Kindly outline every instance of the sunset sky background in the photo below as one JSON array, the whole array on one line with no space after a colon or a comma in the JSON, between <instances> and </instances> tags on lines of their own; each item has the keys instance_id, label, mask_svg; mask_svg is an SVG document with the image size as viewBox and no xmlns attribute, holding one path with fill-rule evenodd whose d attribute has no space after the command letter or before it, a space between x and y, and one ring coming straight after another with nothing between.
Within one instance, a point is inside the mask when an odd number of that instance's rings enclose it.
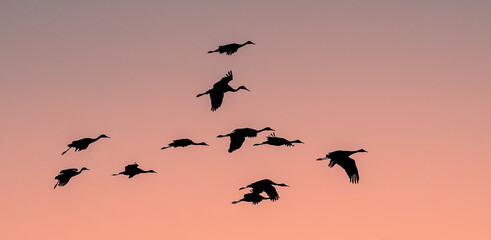
<instances>
[{"instance_id":1,"label":"sunset sky background","mask_svg":"<svg viewBox=\"0 0 491 240\"><path fill-rule=\"evenodd\" d=\"M491 1L264 1L107 1L103 0L61 1L0 1L0 148L1 158L0 239L128 239L222 240L268 239L299 240L351 239L378 240L491 239L491 188L489 183L491 130ZM263 141L267 133L246 141L242 148L231 154L227 152L229 140L215 138L236 128L249 127L259 129L267 126L275 128L277 136L305 141L295 147L251 146ZM250 203L230 204L247 192L238 188L264 178L286 183L292 187L278 189L281 199L276 202L266 201L254 206ZM330 170L328 163L314 160L333 150L355 150L360 148L369 152L354 154L360 173L360 184L353 185L339 165ZM211 113L209 97L196 98L196 94L206 91L230 70L234 73L233 87L244 85L252 91L226 94L222 107ZM97 142L84 151L60 155L71 141L87 137L95 137L103 133L111 137ZM64 187L53 190L55 176L63 169L84 167L91 169L75 177ZM232 56L205 53L220 45L248 40L258 44L245 46ZM111 176L135 161L144 169L153 169L159 173L140 175L131 179ZM180 137L209 143L209 147L198 146L160 151L161 147Z\"/></svg>"}]
</instances>

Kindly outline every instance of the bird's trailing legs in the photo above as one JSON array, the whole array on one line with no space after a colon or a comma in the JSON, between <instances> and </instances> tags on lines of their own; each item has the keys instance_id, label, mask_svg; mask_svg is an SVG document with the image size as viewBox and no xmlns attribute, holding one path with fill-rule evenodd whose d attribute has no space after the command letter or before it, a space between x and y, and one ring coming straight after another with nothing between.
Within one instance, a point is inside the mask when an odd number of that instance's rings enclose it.
<instances>
[{"instance_id":1,"label":"bird's trailing legs","mask_svg":"<svg viewBox=\"0 0 491 240\"><path fill-rule=\"evenodd\" d=\"M61 155L63 155L72 148L70 146L68 149L64 151Z\"/></svg>"}]
</instances>

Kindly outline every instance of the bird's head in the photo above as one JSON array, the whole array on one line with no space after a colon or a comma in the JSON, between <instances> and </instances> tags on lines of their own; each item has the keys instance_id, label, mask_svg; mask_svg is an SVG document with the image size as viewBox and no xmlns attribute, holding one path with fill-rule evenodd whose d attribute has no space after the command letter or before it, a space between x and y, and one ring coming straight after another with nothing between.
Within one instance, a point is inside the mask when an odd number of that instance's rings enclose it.
<instances>
[{"instance_id":1,"label":"bird's head","mask_svg":"<svg viewBox=\"0 0 491 240\"><path fill-rule=\"evenodd\" d=\"M102 134L98 137L101 138L111 138L107 136L108 135Z\"/></svg>"},{"instance_id":2,"label":"bird's head","mask_svg":"<svg viewBox=\"0 0 491 240\"><path fill-rule=\"evenodd\" d=\"M237 88L239 89L243 89L249 91L251 91L244 86L241 86Z\"/></svg>"},{"instance_id":3,"label":"bird's head","mask_svg":"<svg viewBox=\"0 0 491 240\"><path fill-rule=\"evenodd\" d=\"M198 145L202 145L209 146L207 143L203 142L199 143L198 144Z\"/></svg>"},{"instance_id":4,"label":"bird's head","mask_svg":"<svg viewBox=\"0 0 491 240\"><path fill-rule=\"evenodd\" d=\"M265 127L265 128L261 130L265 131L275 131L275 130L269 127Z\"/></svg>"},{"instance_id":5,"label":"bird's head","mask_svg":"<svg viewBox=\"0 0 491 240\"><path fill-rule=\"evenodd\" d=\"M246 44L251 44L255 45L256 44L251 41L248 41L244 44L248 45Z\"/></svg>"},{"instance_id":6,"label":"bird's head","mask_svg":"<svg viewBox=\"0 0 491 240\"><path fill-rule=\"evenodd\" d=\"M291 142L294 143L300 143L304 144L305 143L299 140L295 140Z\"/></svg>"},{"instance_id":7,"label":"bird's head","mask_svg":"<svg viewBox=\"0 0 491 240\"><path fill-rule=\"evenodd\" d=\"M158 173L153 170L149 170L145 172L150 173Z\"/></svg>"},{"instance_id":8,"label":"bird's head","mask_svg":"<svg viewBox=\"0 0 491 240\"><path fill-rule=\"evenodd\" d=\"M87 167L82 167L80 171L87 170L91 170L87 168L85 168Z\"/></svg>"},{"instance_id":9,"label":"bird's head","mask_svg":"<svg viewBox=\"0 0 491 240\"><path fill-rule=\"evenodd\" d=\"M283 183L279 183L281 184L277 184L277 186L288 187L289 187L289 186Z\"/></svg>"},{"instance_id":10,"label":"bird's head","mask_svg":"<svg viewBox=\"0 0 491 240\"><path fill-rule=\"evenodd\" d=\"M356 151L358 152L367 152L367 151L363 149L359 149L359 150Z\"/></svg>"}]
</instances>

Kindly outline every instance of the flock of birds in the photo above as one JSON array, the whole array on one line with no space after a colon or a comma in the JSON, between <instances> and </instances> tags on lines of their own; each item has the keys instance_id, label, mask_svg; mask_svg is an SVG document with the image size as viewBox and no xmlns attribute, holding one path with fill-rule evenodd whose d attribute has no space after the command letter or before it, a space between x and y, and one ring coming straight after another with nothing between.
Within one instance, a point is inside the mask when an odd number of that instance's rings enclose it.
<instances>
[{"instance_id":1,"label":"flock of birds","mask_svg":"<svg viewBox=\"0 0 491 240\"><path fill-rule=\"evenodd\" d=\"M278 200L279 196L275 186L290 187L283 183L276 183L268 179L263 179L241 188L239 190L250 188L250 192L244 195L242 199L232 202L234 204L241 202L250 202L255 205L264 200L268 199L272 201ZM359 175L355 161L350 156L355 153L362 152L366 152L363 148L355 151L346 151L340 150L328 153L324 158L317 158L318 161L330 159L328 166L332 168L337 164L345 170L349 178L350 182L355 184L359 182ZM225 92L236 92L242 89L249 91L244 85L234 89L228 83L233 80L233 75L231 70L222 79L214 84L212 88L205 92L197 95L199 97L206 95L210 95L211 105L211 111L216 111L222 104ZM248 128L239 128L232 131L231 133L223 135L218 135L217 138L230 137L230 142L228 152L231 153L241 148L246 138L255 138L260 132L267 131L276 131L270 127L266 127L259 130ZM53 188L65 186L69 182L71 178L89 169L83 166L80 170L73 168L62 170L54 179L58 181ZM284 138L277 137L274 132L267 136L264 142L255 144L252 146L266 145L291 147L296 143L304 143L299 140L288 140ZM89 145L103 138L111 138L103 134L95 138L85 138L74 141L66 146L69 148L63 152L62 155L68 152L71 148L75 148L75 152L87 149ZM217 52L221 54L231 55L244 46L255 43L248 41L242 44L234 43L220 46L215 50L207 52L212 53ZM153 170L142 170L136 162L125 166L124 171L112 175L125 175L131 178L139 174L146 173L157 173ZM204 142L195 142L190 139L177 139L160 149L163 150L169 148L185 147L195 145L210 146ZM266 197L260 194L264 192L268 196Z\"/></svg>"}]
</instances>

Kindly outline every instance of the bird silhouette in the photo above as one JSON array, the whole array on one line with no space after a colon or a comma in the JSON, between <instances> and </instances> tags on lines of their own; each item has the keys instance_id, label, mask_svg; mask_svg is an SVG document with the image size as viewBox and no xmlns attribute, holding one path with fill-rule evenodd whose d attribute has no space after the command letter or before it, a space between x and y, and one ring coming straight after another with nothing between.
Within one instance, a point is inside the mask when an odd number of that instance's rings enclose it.
<instances>
[{"instance_id":1,"label":"bird silhouette","mask_svg":"<svg viewBox=\"0 0 491 240\"><path fill-rule=\"evenodd\" d=\"M66 185L72 177L73 177L79 174L83 171L86 170L90 170L85 167L82 167L79 172L77 168L66 169L61 171L60 170L59 176L58 174L55 178L55 180L58 180L53 189L54 189L58 186L62 187Z\"/></svg>"},{"instance_id":2,"label":"bird silhouette","mask_svg":"<svg viewBox=\"0 0 491 240\"><path fill-rule=\"evenodd\" d=\"M71 142L73 143L68 144L68 149L64 151L61 155L63 155L69 150L73 147L74 149L75 147L75 151L79 151L87 149L88 145L102 138L111 138L103 134L95 138L84 138L79 140L73 141Z\"/></svg>"},{"instance_id":3,"label":"bird silhouette","mask_svg":"<svg viewBox=\"0 0 491 240\"><path fill-rule=\"evenodd\" d=\"M237 201L232 202L232 204L235 204L243 201L246 202L252 202L253 205L255 205L262 201L262 200L269 199L259 194L250 192L252 193L249 193L243 195L245 196L241 199Z\"/></svg>"},{"instance_id":4,"label":"bird silhouette","mask_svg":"<svg viewBox=\"0 0 491 240\"><path fill-rule=\"evenodd\" d=\"M317 161L325 160L326 159L330 159L329 165L327 165L331 168L335 166L337 164L343 168L346 172L350 179L351 183L355 184L359 182L359 175L358 170L356 166L355 160L353 160L350 156L355 153L360 152L367 152L367 151L363 149L358 149L360 150L352 151L346 151L340 150L328 153L325 158L318 158Z\"/></svg>"},{"instance_id":5,"label":"bird silhouette","mask_svg":"<svg viewBox=\"0 0 491 240\"><path fill-rule=\"evenodd\" d=\"M233 78L232 71L229 71L222 79L214 84L212 89L209 90L203 93L197 95L197 97L208 94L210 95L211 105L211 111L216 111L222 104L224 96L224 93L229 92L236 92L241 89L243 89L249 91L251 91L244 86L241 86L236 89L233 89L230 85L229 87L229 82L233 80Z\"/></svg>"},{"instance_id":6,"label":"bird silhouette","mask_svg":"<svg viewBox=\"0 0 491 240\"><path fill-rule=\"evenodd\" d=\"M257 130L250 128L242 128L236 129L231 133L224 135L218 135L217 138L230 137L230 145L228 151L230 153L240 148L244 142L246 137L251 138L253 138L257 136L257 134L263 131L273 131L275 130L269 127L264 128L259 130Z\"/></svg>"},{"instance_id":7,"label":"bird silhouette","mask_svg":"<svg viewBox=\"0 0 491 240\"><path fill-rule=\"evenodd\" d=\"M258 181L248 185L239 189L240 190L247 188L252 188L251 191L252 193L259 194L265 191L271 201L275 201L279 199L279 196L274 186L272 185L278 186L289 187L289 186L283 183L279 183L279 184L274 182L269 179L265 179Z\"/></svg>"},{"instance_id":8,"label":"bird silhouette","mask_svg":"<svg viewBox=\"0 0 491 240\"><path fill-rule=\"evenodd\" d=\"M266 141L262 143L254 144L253 146L263 145L266 144L276 146L280 146L284 145L288 147L294 146L293 143L302 143L303 145L303 142L299 140L290 141L285 139L285 138L276 137L274 132L269 136L268 136Z\"/></svg>"},{"instance_id":9,"label":"bird silhouette","mask_svg":"<svg viewBox=\"0 0 491 240\"><path fill-rule=\"evenodd\" d=\"M178 140L173 140L173 142L167 145L169 146L165 147L162 147L161 150L166 149L172 147L176 148L177 147L186 147L190 145L201 145L210 146L204 142L198 143L196 143L189 139L176 139Z\"/></svg>"},{"instance_id":10,"label":"bird silhouette","mask_svg":"<svg viewBox=\"0 0 491 240\"><path fill-rule=\"evenodd\" d=\"M254 44L254 45L256 44L250 41L248 41L243 44L232 43L230 44L219 46L218 49L212 51L208 51L208 53L211 53L218 52L221 54L226 53L227 55L231 55L234 53L240 48L244 46L250 44Z\"/></svg>"},{"instance_id":11,"label":"bird silhouette","mask_svg":"<svg viewBox=\"0 0 491 240\"><path fill-rule=\"evenodd\" d=\"M132 164L126 166L124 171L117 174L113 174L113 176L122 175L127 175L129 179L130 178L134 177L136 175L143 173L157 173L153 170L148 170L146 171L139 168L138 167L139 165L135 162L136 163Z\"/></svg>"}]
</instances>

